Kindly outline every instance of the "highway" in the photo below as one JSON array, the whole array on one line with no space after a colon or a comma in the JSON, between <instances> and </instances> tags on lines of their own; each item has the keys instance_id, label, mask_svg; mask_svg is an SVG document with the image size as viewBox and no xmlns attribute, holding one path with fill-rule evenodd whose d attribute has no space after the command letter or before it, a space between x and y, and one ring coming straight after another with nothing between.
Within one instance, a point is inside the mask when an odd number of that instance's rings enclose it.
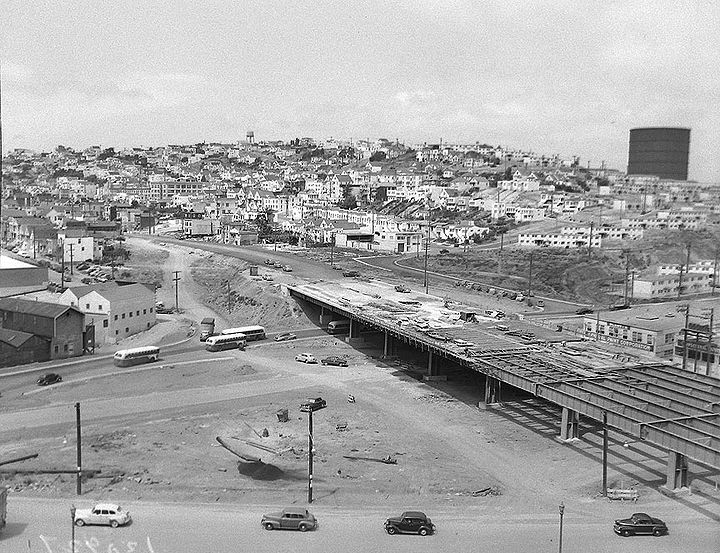
<instances>
[{"instance_id":1,"label":"highway","mask_svg":"<svg viewBox=\"0 0 720 553\"><path fill-rule=\"evenodd\" d=\"M234 553L249 551L256 553L300 552L329 553L382 552L389 551L401 553L492 551L496 553L558 551L559 514L514 516L512 521L504 520L502 515L480 507L439 507L425 509L437 527L437 535L425 537L406 535L389 536L384 532L383 523L388 516L397 515L403 509L396 506L360 508L334 507L320 504L310 507L320 523L317 531L304 533L289 531L265 531L259 524L262 513L279 509L283 505L230 505L183 503L137 503L123 504L133 517L132 525L115 529L89 526L75 529L76 553ZM567 552L591 551L595 553L659 553L668 552L717 553L720 542L720 528L714 521L685 519L668 521L671 534L663 537L641 536L622 538L613 534L611 520L598 521L581 512L566 510L563 528L563 550ZM64 553L70 551L71 525L70 504L83 509L91 506L92 498L43 499L17 498L10 494L8 525L0 542L0 553Z\"/></svg>"}]
</instances>

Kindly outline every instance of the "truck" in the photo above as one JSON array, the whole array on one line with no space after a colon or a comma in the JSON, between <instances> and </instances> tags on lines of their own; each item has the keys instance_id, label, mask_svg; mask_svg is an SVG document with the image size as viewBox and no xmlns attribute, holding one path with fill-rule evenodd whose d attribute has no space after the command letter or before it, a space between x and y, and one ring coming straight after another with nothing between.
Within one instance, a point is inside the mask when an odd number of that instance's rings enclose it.
<instances>
[{"instance_id":1,"label":"truck","mask_svg":"<svg viewBox=\"0 0 720 553\"><path fill-rule=\"evenodd\" d=\"M203 342L209 337L214 335L215 329L215 319L210 317L206 317L201 320L200 325L200 341Z\"/></svg>"},{"instance_id":2,"label":"truck","mask_svg":"<svg viewBox=\"0 0 720 553\"><path fill-rule=\"evenodd\" d=\"M6 524L7 504L7 500L8 488L4 486L0 486L0 533Z\"/></svg>"}]
</instances>

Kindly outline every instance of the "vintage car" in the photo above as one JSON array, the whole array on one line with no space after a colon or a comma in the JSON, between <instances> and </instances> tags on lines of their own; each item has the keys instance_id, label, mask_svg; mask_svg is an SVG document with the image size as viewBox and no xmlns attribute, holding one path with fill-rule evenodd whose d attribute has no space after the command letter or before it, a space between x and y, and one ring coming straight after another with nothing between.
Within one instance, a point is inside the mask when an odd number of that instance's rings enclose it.
<instances>
[{"instance_id":1,"label":"vintage car","mask_svg":"<svg viewBox=\"0 0 720 553\"><path fill-rule=\"evenodd\" d=\"M418 534L422 536L434 533L435 527L431 520L423 512L417 511L407 511L402 513L400 517L391 517L386 520L385 525L386 532L391 535L399 533L412 534Z\"/></svg>"},{"instance_id":2,"label":"vintage car","mask_svg":"<svg viewBox=\"0 0 720 553\"><path fill-rule=\"evenodd\" d=\"M615 520L613 529L616 534L626 537L637 534L645 534L657 536L667 535L668 531L666 524L662 520L652 517L645 513L633 513L630 518Z\"/></svg>"},{"instance_id":3,"label":"vintage car","mask_svg":"<svg viewBox=\"0 0 720 553\"><path fill-rule=\"evenodd\" d=\"M317 528L317 519L307 509L300 507L286 507L282 511L265 514L261 520L261 525L267 530L283 529L305 531Z\"/></svg>"}]
</instances>

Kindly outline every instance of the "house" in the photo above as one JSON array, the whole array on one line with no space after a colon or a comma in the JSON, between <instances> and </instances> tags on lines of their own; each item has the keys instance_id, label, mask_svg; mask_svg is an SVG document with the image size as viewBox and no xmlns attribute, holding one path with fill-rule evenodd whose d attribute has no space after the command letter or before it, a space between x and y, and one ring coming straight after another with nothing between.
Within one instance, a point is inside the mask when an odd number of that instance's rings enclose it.
<instances>
[{"instance_id":1,"label":"house","mask_svg":"<svg viewBox=\"0 0 720 553\"><path fill-rule=\"evenodd\" d=\"M73 357L83 355L86 343L85 317L83 313L75 307L53 303L14 298L0 298L0 326L7 330L16 330L44 338L45 344L43 350L36 353L35 360L40 361Z\"/></svg>"},{"instance_id":2,"label":"house","mask_svg":"<svg viewBox=\"0 0 720 553\"><path fill-rule=\"evenodd\" d=\"M110 282L70 288L66 289L57 300L60 304L71 306L81 311L85 314L88 325L94 326L95 345L115 343L128 336L147 330L156 324L155 301L155 292L146 285L139 283L121 284L111 281Z\"/></svg>"}]
</instances>

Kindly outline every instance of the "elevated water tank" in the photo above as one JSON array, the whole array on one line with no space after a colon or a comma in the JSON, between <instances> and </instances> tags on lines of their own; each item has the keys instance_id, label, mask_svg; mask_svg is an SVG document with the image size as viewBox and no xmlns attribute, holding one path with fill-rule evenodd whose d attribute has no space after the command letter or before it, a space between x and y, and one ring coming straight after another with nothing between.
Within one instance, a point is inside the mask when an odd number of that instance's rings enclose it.
<instances>
[{"instance_id":1,"label":"elevated water tank","mask_svg":"<svg viewBox=\"0 0 720 553\"><path fill-rule=\"evenodd\" d=\"M690 128L655 128L636 128L630 130L628 163L627 174L632 175L654 175L664 179L687 180L690 137Z\"/></svg>"}]
</instances>

